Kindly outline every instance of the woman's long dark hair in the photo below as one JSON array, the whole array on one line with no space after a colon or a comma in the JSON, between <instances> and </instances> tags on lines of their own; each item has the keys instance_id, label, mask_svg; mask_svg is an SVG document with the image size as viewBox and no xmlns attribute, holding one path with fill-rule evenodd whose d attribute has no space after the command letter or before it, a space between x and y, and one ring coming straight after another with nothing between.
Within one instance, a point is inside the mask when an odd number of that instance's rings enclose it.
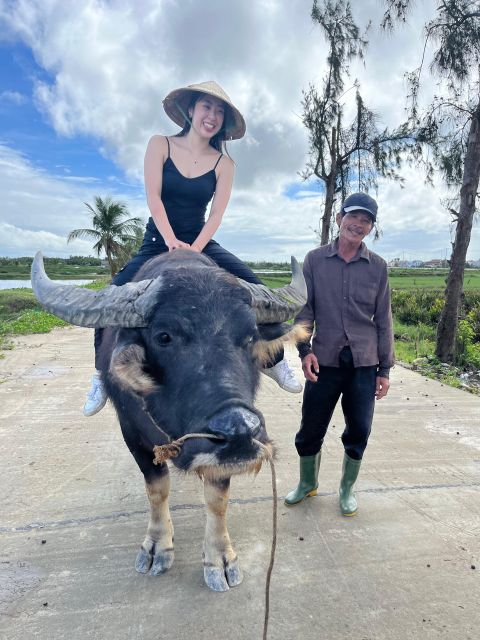
<instances>
[{"instance_id":1,"label":"woman's long dark hair","mask_svg":"<svg viewBox=\"0 0 480 640\"><path fill-rule=\"evenodd\" d=\"M230 156L226 147L226 141L227 137L226 132L226 127L229 122L233 122L234 120L232 112L228 104L224 103L224 117L221 129L210 139L209 144L218 151L227 155ZM202 96L209 95L201 92L192 92L191 98L186 113L182 114L185 118L185 123L181 131L174 136L177 137L183 137L188 133L191 127L191 121L188 113L191 108L193 109L198 101Z\"/></svg>"}]
</instances>

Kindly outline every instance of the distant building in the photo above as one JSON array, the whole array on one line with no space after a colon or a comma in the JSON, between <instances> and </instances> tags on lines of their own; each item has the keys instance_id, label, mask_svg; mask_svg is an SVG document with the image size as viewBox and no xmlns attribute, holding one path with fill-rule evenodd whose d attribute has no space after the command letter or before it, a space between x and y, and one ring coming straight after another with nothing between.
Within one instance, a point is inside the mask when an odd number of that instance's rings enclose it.
<instances>
[{"instance_id":1,"label":"distant building","mask_svg":"<svg viewBox=\"0 0 480 640\"><path fill-rule=\"evenodd\" d=\"M405 260L401 260L398 258L393 259L388 262L388 267L393 268L416 268L423 267L424 263L419 260L410 260L412 261Z\"/></svg>"},{"instance_id":2,"label":"distant building","mask_svg":"<svg viewBox=\"0 0 480 640\"><path fill-rule=\"evenodd\" d=\"M389 268L433 268L431 269L440 268L448 268L448 261L445 259L432 259L425 262L418 260L403 260L399 258L391 259L387 264ZM480 259L475 260L467 260L466 268L476 269L480 268Z\"/></svg>"},{"instance_id":3,"label":"distant building","mask_svg":"<svg viewBox=\"0 0 480 640\"><path fill-rule=\"evenodd\" d=\"M405 265L404 261L400 260L400 258L396 258L391 260L388 262L388 267L397 268L403 267Z\"/></svg>"},{"instance_id":4,"label":"distant building","mask_svg":"<svg viewBox=\"0 0 480 640\"><path fill-rule=\"evenodd\" d=\"M423 263L423 266L427 268L445 268L449 265L448 264L446 260L438 259L433 259Z\"/></svg>"}]
</instances>

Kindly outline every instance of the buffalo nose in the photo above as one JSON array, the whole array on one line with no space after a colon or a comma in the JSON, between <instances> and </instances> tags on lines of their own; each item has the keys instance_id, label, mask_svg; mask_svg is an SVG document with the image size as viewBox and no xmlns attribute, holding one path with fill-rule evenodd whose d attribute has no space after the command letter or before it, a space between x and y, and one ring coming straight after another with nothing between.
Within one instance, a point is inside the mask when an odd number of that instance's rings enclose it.
<instances>
[{"instance_id":1,"label":"buffalo nose","mask_svg":"<svg viewBox=\"0 0 480 640\"><path fill-rule=\"evenodd\" d=\"M212 432L228 440L236 439L238 437L247 437L251 438L256 436L261 430L261 420L257 414L244 408L231 408L225 409L214 415L209 421L208 425Z\"/></svg>"}]
</instances>

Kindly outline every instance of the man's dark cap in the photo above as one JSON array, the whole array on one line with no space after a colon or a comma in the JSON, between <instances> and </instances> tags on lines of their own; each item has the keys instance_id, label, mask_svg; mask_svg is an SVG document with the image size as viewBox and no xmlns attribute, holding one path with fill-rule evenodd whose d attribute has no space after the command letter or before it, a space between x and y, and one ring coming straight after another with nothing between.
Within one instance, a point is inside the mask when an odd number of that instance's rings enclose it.
<instances>
[{"instance_id":1,"label":"man's dark cap","mask_svg":"<svg viewBox=\"0 0 480 640\"><path fill-rule=\"evenodd\" d=\"M376 220L378 208L377 202L370 196L364 193L355 193L348 196L344 202L341 211L342 215L357 210L363 210L370 214L373 222L377 221Z\"/></svg>"}]
</instances>

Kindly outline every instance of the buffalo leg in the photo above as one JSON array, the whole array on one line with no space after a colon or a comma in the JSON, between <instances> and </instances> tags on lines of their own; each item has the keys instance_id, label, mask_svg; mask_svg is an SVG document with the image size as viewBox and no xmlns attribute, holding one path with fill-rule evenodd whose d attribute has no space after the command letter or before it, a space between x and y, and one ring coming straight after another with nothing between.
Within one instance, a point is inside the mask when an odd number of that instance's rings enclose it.
<instances>
[{"instance_id":1,"label":"buffalo leg","mask_svg":"<svg viewBox=\"0 0 480 640\"><path fill-rule=\"evenodd\" d=\"M146 536L136 559L135 567L138 572L143 573L150 571L150 575L157 575L166 571L172 566L174 559L173 536L173 527L170 515L168 501L170 481L167 465L163 464L162 474L145 481L146 490L150 505L150 516Z\"/></svg>"},{"instance_id":2,"label":"buffalo leg","mask_svg":"<svg viewBox=\"0 0 480 640\"><path fill-rule=\"evenodd\" d=\"M216 591L227 591L229 587L239 585L242 580L242 574L240 570L237 557L232 547L226 524L226 513L228 502L230 478L221 480L211 480L204 478L204 491L207 514L206 530L203 550L204 568L204 578L208 587Z\"/></svg>"}]
</instances>

